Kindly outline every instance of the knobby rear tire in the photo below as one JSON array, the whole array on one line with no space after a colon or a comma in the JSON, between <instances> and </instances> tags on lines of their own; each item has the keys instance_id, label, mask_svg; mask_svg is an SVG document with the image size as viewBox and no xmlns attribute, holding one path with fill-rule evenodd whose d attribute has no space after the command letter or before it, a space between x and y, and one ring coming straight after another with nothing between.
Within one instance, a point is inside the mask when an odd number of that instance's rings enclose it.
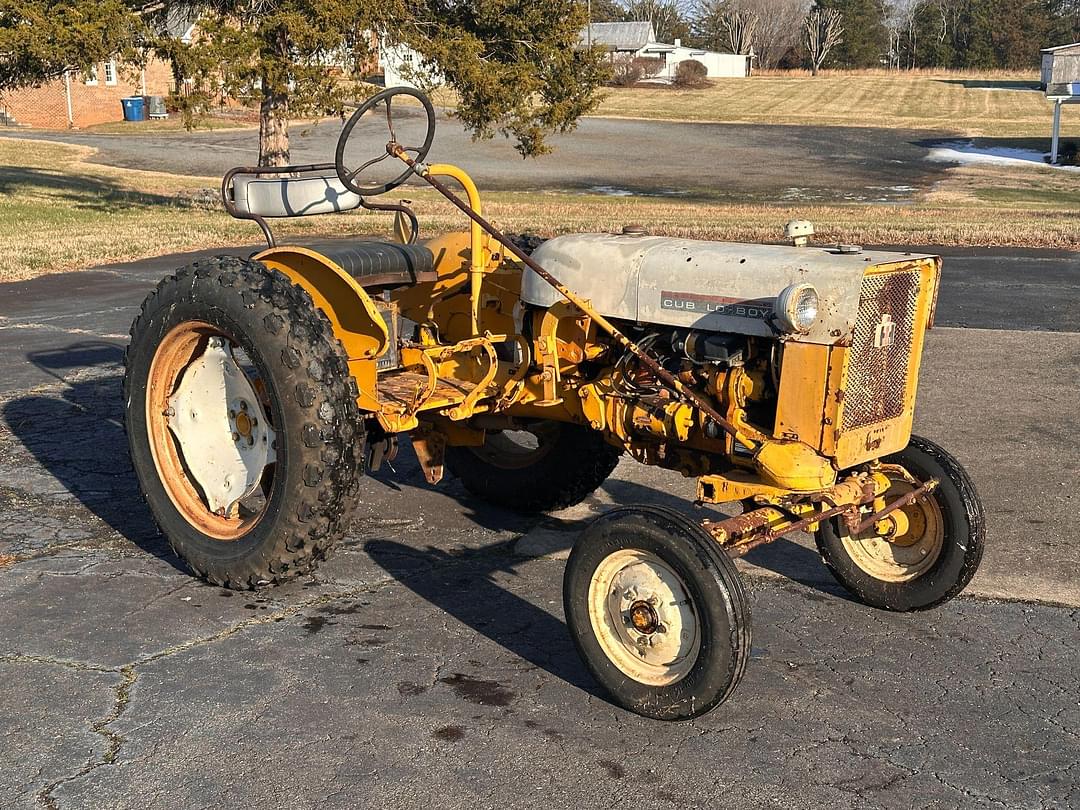
<instances>
[{"instance_id":1,"label":"knobby rear tire","mask_svg":"<svg viewBox=\"0 0 1080 810\"><path fill-rule=\"evenodd\" d=\"M285 581L309 571L326 556L346 530L363 471L364 426L356 405L357 387L349 372L346 354L325 315L315 307L309 294L278 271L271 271L258 262L231 257L217 257L186 266L160 282L145 301L131 328L131 339L125 357L126 426L133 465L151 514L177 554L200 576L217 585L243 590ZM250 358L269 390L270 410L277 435L277 462L264 513L251 529L233 541L222 541L202 533L185 518L162 484L149 440L146 408L149 374L156 348L169 330L187 321L207 322L232 337Z\"/></svg>"}]
</instances>

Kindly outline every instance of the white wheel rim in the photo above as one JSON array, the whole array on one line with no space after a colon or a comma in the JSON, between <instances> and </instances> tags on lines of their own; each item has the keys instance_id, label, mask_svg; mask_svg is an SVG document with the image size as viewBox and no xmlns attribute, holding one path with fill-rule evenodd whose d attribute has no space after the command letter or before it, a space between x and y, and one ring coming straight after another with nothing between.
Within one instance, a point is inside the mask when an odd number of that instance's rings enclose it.
<instances>
[{"instance_id":1,"label":"white wheel rim","mask_svg":"<svg viewBox=\"0 0 1080 810\"><path fill-rule=\"evenodd\" d=\"M605 655L625 675L642 684L659 687L675 683L687 675L697 660L701 647L698 613L683 579L657 555L642 550L622 549L606 557L595 569L589 589L589 617L593 632Z\"/></svg>"},{"instance_id":2,"label":"white wheel rim","mask_svg":"<svg viewBox=\"0 0 1080 810\"><path fill-rule=\"evenodd\" d=\"M276 468L275 433L267 416L268 397L257 389L235 357L232 341L218 329L205 322L192 321L179 324L162 337L152 360L146 388L146 433L161 485L182 517L199 531L215 539L231 543L248 533L265 513L270 497L266 473ZM262 503L252 503L262 488Z\"/></svg>"},{"instance_id":3,"label":"white wheel rim","mask_svg":"<svg viewBox=\"0 0 1080 810\"><path fill-rule=\"evenodd\" d=\"M944 545L944 515L932 494L896 511L904 526L903 534L890 538L880 536L873 527L857 535L852 535L842 526L841 541L848 555L859 568L876 579L889 582L909 582L925 574L938 560ZM886 501L893 501L911 492L915 486L906 481L896 481L884 497Z\"/></svg>"},{"instance_id":4,"label":"white wheel rim","mask_svg":"<svg viewBox=\"0 0 1080 810\"><path fill-rule=\"evenodd\" d=\"M235 360L225 338L209 338L206 350L184 370L178 386L169 400L168 425L180 447L191 475L200 487L212 512L223 516L232 513L240 501L252 495L259 485L265 467L275 460L274 442L275 434L251 384Z\"/></svg>"}]
</instances>

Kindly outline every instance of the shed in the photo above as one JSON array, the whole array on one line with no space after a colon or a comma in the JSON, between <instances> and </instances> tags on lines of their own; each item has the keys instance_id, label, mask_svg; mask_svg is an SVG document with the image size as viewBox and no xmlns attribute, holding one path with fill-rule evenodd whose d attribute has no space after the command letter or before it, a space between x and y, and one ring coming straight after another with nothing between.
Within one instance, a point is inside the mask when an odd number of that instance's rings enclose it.
<instances>
[{"instance_id":1,"label":"shed","mask_svg":"<svg viewBox=\"0 0 1080 810\"><path fill-rule=\"evenodd\" d=\"M679 63L689 60L697 61L705 67L709 78L732 77L746 77L750 75L752 55L723 53L683 46L680 39L676 38L673 44L650 42L637 55L658 59L662 66L657 76L674 79Z\"/></svg>"},{"instance_id":2,"label":"shed","mask_svg":"<svg viewBox=\"0 0 1080 810\"><path fill-rule=\"evenodd\" d=\"M1053 84L1063 84L1075 82L1080 82L1080 43L1075 43L1044 49L1040 52L1042 58L1041 83L1044 90Z\"/></svg>"}]
</instances>

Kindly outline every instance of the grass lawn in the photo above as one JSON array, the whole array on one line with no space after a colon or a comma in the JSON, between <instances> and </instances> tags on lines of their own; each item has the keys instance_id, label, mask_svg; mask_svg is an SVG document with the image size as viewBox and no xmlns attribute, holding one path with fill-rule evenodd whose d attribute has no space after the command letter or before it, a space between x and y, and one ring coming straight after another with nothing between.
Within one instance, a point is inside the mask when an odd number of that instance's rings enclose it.
<instances>
[{"instance_id":1,"label":"grass lawn","mask_svg":"<svg viewBox=\"0 0 1080 810\"><path fill-rule=\"evenodd\" d=\"M120 134L124 135L153 134L165 132L177 132L185 129L183 117L173 112L167 119L147 120L134 122L122 121L113 121L86 127L83 131L94 134ZM199 121L195 129L215 131L258 127L257 122L251 122L240 119L230 119L214 117L208 117Z\"/></svg>"},{"instance_id":2,"label":"grass lawn","mask_svg":"<svg viewBox=\"0 0 1080 810\"><path fill-rule=\"evenodd\" d=\"M798 73L768 73L745 78L715 79L707 89L681 90L663 86L609 89L595 115L692 121L837 126L888 127L990 137L1050 137L1052 106L1038 88L1038 74L895 73L870 71L862 73L827 72L815 77ZM1063 111L1063 135L1080 138L1080 105L1072 105Z\"/></svg>"},{"instance_id":3,"label":"grass lawn","mask_svg":"<svg viewBox=\"0 0 1080 810\"><path fill-rule=\"evenodd\" d=\"M547 234L616 229L629 222L645 222L654 233L747 241L778 240L786 220L808 217L816 224L820 241L872 244L956 244L1080 248L1076 174L1035 167L1022 170L988 167L950 169L948 179L911 206L780 204L756 205L563 193L496 193L485 195L485 213L503 229ZM258 243L260 236L254 223L230 219L215 196L219 178L195 178L114 168L86 162L90 148L4 138L0 146L0 281L186 250ZM281 221L275 229L282 241L290 235L389 234L390 216L366 212ZM464 217L429 189L411 187L388 196L413 199L425 235L464 227Z\"/></svg>"}]
</instances>

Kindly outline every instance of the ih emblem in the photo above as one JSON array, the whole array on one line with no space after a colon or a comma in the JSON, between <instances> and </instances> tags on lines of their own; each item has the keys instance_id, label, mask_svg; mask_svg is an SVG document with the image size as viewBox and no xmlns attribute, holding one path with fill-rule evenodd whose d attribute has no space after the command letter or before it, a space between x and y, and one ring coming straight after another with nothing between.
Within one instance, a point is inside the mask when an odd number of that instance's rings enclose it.
<instances>
[{"instance_id":1,"label":"ih emblem","mask_svg":"<svg viewBox=\"0 0 1080 810\"><path fill-rule=\"evenodd\" d=\"M885 348L890 346L894 343L895 323L889 314L883 314L875 329L874 348Z\"/></svg>"}]
</instances>

